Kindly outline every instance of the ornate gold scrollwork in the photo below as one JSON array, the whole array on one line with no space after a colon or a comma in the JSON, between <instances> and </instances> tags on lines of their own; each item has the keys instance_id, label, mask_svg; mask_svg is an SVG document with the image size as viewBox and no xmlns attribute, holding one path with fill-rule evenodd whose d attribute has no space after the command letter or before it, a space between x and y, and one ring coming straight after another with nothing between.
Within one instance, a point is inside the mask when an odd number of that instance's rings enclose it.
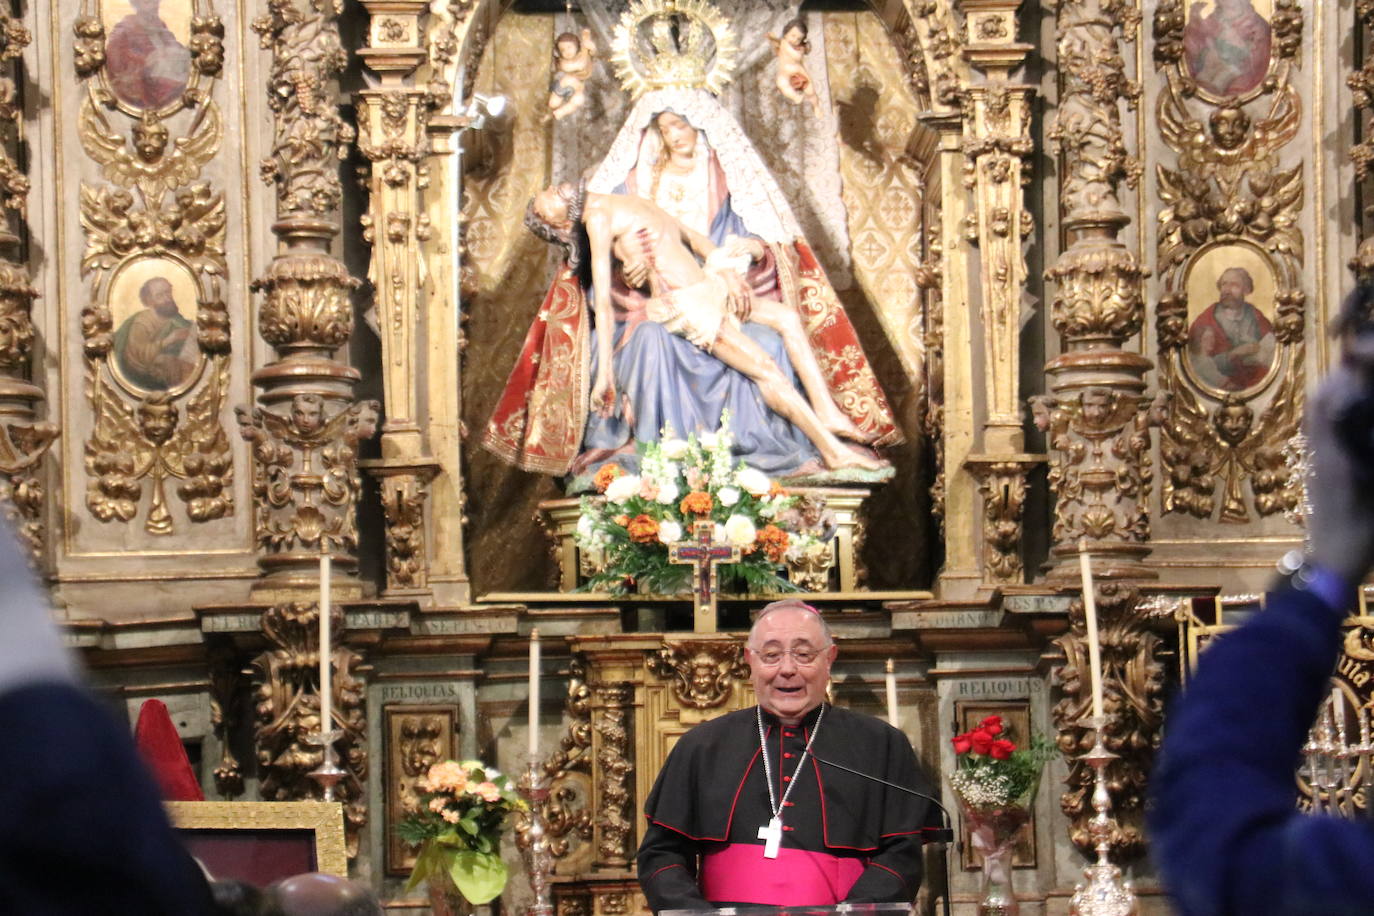
<instances>
[{"instance_id":1,"label":"ornate gold scrollwork","mask_svg":"<svg viewBox=\"0 0 1374 916\"><path fill-rule=\"evenodd\" d=\"M1304 195L1303 164L1281 169L1278 154L1299 132L1301 103L1290 73L1301 37L1302 11L1292 0L1278 2L1267 25L1271 37L1267 60L1255 62L1224 85L1189 56L1182 2L1169 0L1155 12L1156 66L1167 78L1157 106L1160 134L1177 155L1177 169L1158 166L1160 196L1166 205L1159 215L1158 255L1163 292L1155 315L1160 347L1160 386L1174 397L1172 413L1161 434L1163 510L1234 523L1292 510L1295 497L1282 457L1283 445L1299 430L1304 384L1305 295L1300 286L1306 255L1298 218ZM1227 275L1233 277L1246 298L1241 307L1255 340L1228 347L1217 335L1212 300L1222 303Z\"/></svg>"},{"instance_id":2,"label":"ornate gold scrollwork","mask_svg":"<svg viewBox=\"0 0 1374 916\"><path fill-rule=\"evenodd\" d=\"M631 704L633 700L633 685L628 683L593 684L594 703L592 725L596 738L596 761L599 778L594 825L596 838L597 866L625 869L633 856L634 817L630 775L634 768L630 729Z\"/></svg>"},{"instance_id":3,"label":"ornate gold scrollwork","mask_svg":"<svg viewBox=\"0 0 1374 916\"><path fill-rule=\"evenodd\" d=\"M0 498L5 516L12 522L35 568L42 563L46 533L42 517L46 498L39 465L59 433L55 423L37 420L37 405L44 393L28 379L35 335L31 312L38 293L29 280L28 270L17 260L26 223L29 179L21 167L22 138L19 127L23 109L20 91L22 54L32 38L20 20L8 11L0 11L0 98L0 204L7 212L0 219L0 332L0 394L7 402L8 412L0 427Z\"/></svg>"},{"instance_id":4,"label":"ornate gold scrollwork","mask_svg":"<svg viewBox=\"0 0 1374 916\"><path fill-rule=\"evenodd\" d=\"M253 491L258 504L257 535L261 548L272 553L304 549L354 551L358 543L354 508L362 485L356 463L358 442L375 434L378 412L376 401L354 403L329 414L324 398L315 394L298 394L292 400L289 416L261 408L237 408L241 435L254 446Z\"/></svg>"},{"instance_id":5,"label":"ornate gold scrollwork","mask_svg":"<svg viewBox=\"0 0 1374 916\"><path fill-rule=\"evenodd\" d=\"M648 657L647 666L649 671L661 679L671 683L671 691L676 701L684 707L699 709L712 709L726 704L732 696L736 682L748 677L748 667L744 660L743 647L738 642L702 641L684 641L666 644Z\"/></svg>"},{"instance_id":6,"label":"ornate gold scrollwork","mask_svg":"<svg viewBox=\"0 0 1374 916\"><path fill-rule=\"evenodd\" d=\"M123 47L142 26L129 16L114 23L107 37L105 15L82 15L75 24L76 70L89 84L79 112L78 133L84 153L98 165L107 184L81 183L79 206L86 244L80 269L90 285L90 300L80 313L86 361L86 394L94 422L84 447L88 509L97 520L130 522L137 514L149 481L151 494L144 530L158 536L176 530L166 493L166 480L181 480L176 492L191 522L209 522L233 514L232 453L223 422L229 383L229 319L222 288L226 274L224 194L198 178L224 142L220 111L210 94L223 62L223 24L204 1L194 0L189 48L176 45L186 56L186 74L148 79L136 58L106 50ZM167 119L184 110L192 111L184 136L173 137Z\"/></svg>"},{"instance_id":7,"label":"ornate gold scrollwork","mask_svg":"<svg viewBox=\"0 0 1374 916\"><path fill-rule=\"evenodd\" d=\"M290 602L273 606L263 613L261 627L271 647L252 661L259 681L255 693L255 742L261 798L271 801L295 801L320 797L322 789L308 774L322 763L323 749L304 740L321 731L319 618L319 606L312 602ZM364 665L360 655L339 642L345 625L342 607L337 604L332 606L334 644L324 649L333 656L333 722L328 726L344 731L336 746L345 775L335 787L335 797L343 802L349 857L357 855L359 833L367 814L363 788L367 773Z\"/></svg>"},{"instance_id":8,"label":"ornate gold scrollwork","mask_svg":"<svg viewBox=\"0 0 1374 916\"><path fill-rule=\"evenodd\" d=\"M1116 827L1110 839L1114 862L1139 855L1146 848L1142 829L1147 775L1160 740L1166 667L1158 655L1163 642L1152 630L1154 614L1171 617L1170 606L1154 612L1142 601L1138 587L1106 581L1096 588L1098 626L1104 689L1104 741L1108 749L1119 756L1107 770ZM1087 825L1094 814L1092 803L1094 771L1082 758L1092 748L1096 733L1080 724L1091 711L1086 634L1082 599L1075 600L1070 609L1071 632L1057 640L1067 659L1058 671L1064 696L1052 710L1058 730L1057 745L1069 762L1068 789L1061 797L1061 810L1071 819L1070 838L1085 855L1093 855L1094 844Z\"/></svg>"}]
</instances>

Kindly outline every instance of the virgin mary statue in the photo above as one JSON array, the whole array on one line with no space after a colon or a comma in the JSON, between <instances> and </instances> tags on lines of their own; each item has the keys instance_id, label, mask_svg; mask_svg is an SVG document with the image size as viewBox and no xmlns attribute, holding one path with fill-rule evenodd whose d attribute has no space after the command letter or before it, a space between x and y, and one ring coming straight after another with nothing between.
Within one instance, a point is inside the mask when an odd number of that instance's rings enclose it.
<instances>
[{"instance_id":1,"label":"virgin mary statue","mask_svg":"<svg viewBox=\"0 0 1374 916\"><path fill-rule=\"evenodd\" d=\"M756 298L780 301L798 316L792 341L787 326L768 327L741 314L742 330L760 344L811 401L835 434L872 448L898 444L903 440L852 326L778 186L734 118L704 89L671 88L641 95L587 187L594 192L634 194L648 199L731 254ZM608 412L589 409L589 387L597 369L587 277L560 266L484 434L483 445L503 459L531 472L582 475L611 460L637 470L636 442L656 441L668 426L679 436L716 430L728 409L738 457L772 477L797 477L823 473L825 468L813 443L787 420L770 410L754 382L696 345L646 318L638 264L621 261L614 291L613 374L617 399ZM836 475L872 480L874 472L847 469Z\"/></svg>"}]
</instances>

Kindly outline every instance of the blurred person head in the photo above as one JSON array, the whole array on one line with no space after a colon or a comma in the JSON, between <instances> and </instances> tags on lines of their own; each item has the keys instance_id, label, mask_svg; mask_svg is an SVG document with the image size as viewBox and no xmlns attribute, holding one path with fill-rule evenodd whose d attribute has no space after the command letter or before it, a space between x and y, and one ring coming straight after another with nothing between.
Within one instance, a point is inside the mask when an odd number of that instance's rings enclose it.
<instances>
[{"instance_id":1,"label":"blurred person head","mask_svg":"<svg viewBox=\"0 0 1374 916\"><path fill-rule=\"evenodd\" d=\"M277 905L282 916L382 916L383 911L376 897L360 884L334 875L312 872L283 879L273 884L268 890L269 897Z\"/></svg>"}]
</instances>

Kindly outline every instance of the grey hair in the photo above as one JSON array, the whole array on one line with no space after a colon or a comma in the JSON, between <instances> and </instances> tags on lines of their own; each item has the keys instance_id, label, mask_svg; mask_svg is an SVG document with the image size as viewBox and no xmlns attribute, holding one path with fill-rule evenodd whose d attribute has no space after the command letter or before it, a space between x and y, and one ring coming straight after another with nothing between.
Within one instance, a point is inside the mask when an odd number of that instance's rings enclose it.
<instances>
[{"instance_id":1,"label":"grey hair","mask_svg":"<svg viewBox=\"0 0 1374 916\"><path fill-rule=\"evenodd\" d=\"M823 648L827 648L835 643L830 628L818 609L798 598L785 598L767 604L760 610L752 625L748 636L747 645L752 648L755 644L755 639L759 626L766 617L775 611L790 610L800 610L809 612L815 615L816 620L819 624L824 642Z\"/></svg>"}]
</instances>

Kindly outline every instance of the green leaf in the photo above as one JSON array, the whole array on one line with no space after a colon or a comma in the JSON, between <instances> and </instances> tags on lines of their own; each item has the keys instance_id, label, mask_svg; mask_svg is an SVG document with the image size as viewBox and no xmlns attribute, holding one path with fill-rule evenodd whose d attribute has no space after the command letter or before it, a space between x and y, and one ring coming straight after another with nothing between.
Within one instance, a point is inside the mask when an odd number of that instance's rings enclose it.
<instances>
[{"instance_id":1,"label":"green leaf","mask_svg":"<svg viewBox=\"0 0 1374 916\"><path fill-rule=\"evenodd\" d=\"M506 866L497 855L465 851L457 854L449 869L452 880L465 899L476 906L488 902L500 895L507 881L508 871Z\"/></svg>"},{"instance_id":2,"label":"green leaf","mask_svg":"<svg viewBox=\"0 0 1374 916\"><path fill-rule=\"evenodd\" d=\"M404 891L409 892L433 875L450 869L451 865L452 851L436 843L425 843L421 848L414 867Z\"/></svg>"},{"instance_id":3,"label":"green leaf","mask_svg":"<svg viewBox=\"0 0 1374 916\"><path fill-rule=\"evenodd\" d=\"M470 836L474 837L478 835L479 830L475 820L470 817L465 817L458 822L458 827Z\"/></svg>"}]
</instances>

